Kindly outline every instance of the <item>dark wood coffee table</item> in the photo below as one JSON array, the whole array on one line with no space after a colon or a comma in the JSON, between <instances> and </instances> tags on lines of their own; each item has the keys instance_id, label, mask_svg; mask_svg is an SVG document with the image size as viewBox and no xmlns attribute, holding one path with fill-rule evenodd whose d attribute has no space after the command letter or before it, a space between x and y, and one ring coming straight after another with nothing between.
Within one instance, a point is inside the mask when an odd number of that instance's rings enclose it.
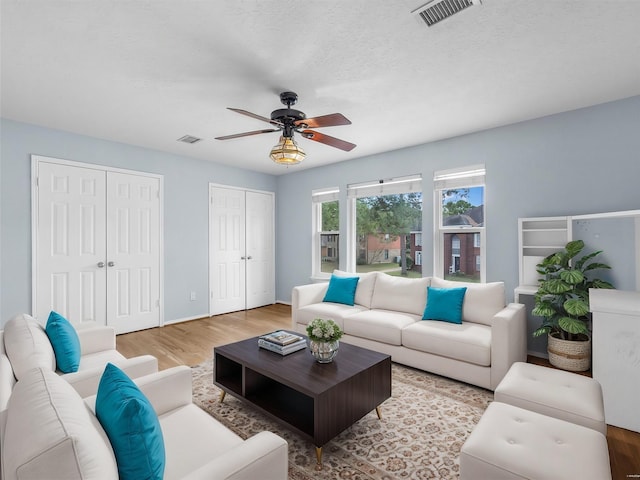
<instances>
[{"instance_id":1,"label":"dark wood coffee table","mask_svg":"<svg viewBox=\"0 0 640 480\"><path fill-rule=\"evenodd\" d=\"M214 383L222 389L220 400L228 393L252 405L270 417L312 441L316 447L316 459L321 466L323 445L374 409L380 418L380 404L391 396L391 356L341 342L338 354L331 364L318 364L307 349L284 356L259 348L257 336L246 340L214 348Z\"/></svg>"}]
</instances>

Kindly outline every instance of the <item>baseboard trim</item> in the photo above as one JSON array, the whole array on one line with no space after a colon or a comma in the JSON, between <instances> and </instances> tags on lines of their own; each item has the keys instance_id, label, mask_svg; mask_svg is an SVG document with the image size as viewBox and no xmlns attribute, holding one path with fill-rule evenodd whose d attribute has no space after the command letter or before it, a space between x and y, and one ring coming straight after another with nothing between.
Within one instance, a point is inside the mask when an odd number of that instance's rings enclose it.
<instances>
[{"instance_id":1,"label":"baseboard trim","mask_svg":"<svg viewBox=\"0 0 640 480\"><path fill-rule=\"evenodd\" d=\"M164 325L168 325L173 324L180 323L188 321L196 320L210 317L211 316L207 313L204 314L195 316L176 319L171 320L167 321L164 322Z\"/></svg>"}]
</instances>

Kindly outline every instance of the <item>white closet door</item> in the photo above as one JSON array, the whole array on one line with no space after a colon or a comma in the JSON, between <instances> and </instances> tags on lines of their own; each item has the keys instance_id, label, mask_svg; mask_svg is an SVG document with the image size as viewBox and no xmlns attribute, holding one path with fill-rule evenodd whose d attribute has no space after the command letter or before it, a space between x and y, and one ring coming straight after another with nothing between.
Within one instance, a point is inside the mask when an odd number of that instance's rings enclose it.
<instances>
[{"instance_id":1,"label":"white closet door","mask_svg":"<svg viewBox=\"0 0 640 480\"><path fill-rule=\"evenodd\" d=\"M159 178L112 172L107 172L107 261L108 324L114 327L117 333L128 332L158 326L160 319L159 239L160 235Z\"/></svg>"},{"instance_id":2,"label":"white closet door","mask_svg":"<svg viewBox=\"0 0 640 480\"><path fill-rule=\"evenodd\" d=\"M34 316L44 323L52 309L56 311L74 323L93 321L104 325L106 321L106 274L105 171L41 162L38 169L37 190L37 206L35 224L36 245L34 291Z\"/></svg>"},{"instance_id":3,"label":"white closet door","mask_svg":"<svg viewBox=\"0 0 640 480\"><path fill-rule=\"evenodd\" d=\"M246 308L249 309L275 303L274 243L274 232L273 195L265 193L246 191Z\"/></svg>"},{"instance_id":4,"label":"white closet door","mask_svg":"<svg viewBox=\"0 0 640 480\"><path fill-rule=\"evenodd\" d=\"M210 314L213 315L245 309L245 192L241 190L215 187L210 187L211 202L210 225L210 279L211 301Z\"/></svg>"}]
</instances>

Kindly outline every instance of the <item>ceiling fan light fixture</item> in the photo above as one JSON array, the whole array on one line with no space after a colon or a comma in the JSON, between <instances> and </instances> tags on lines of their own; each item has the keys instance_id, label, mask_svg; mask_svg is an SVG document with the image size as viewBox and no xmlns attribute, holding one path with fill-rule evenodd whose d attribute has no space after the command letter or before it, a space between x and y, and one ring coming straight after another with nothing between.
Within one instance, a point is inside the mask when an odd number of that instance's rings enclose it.
<instances>
[{"instance_id":1,"label":"ceiling fan light fixture","mask_svg":"<svg viewBox=\"0 0 640 480\"><path fill-rule=\"evenodd\" d=\"M270 153L270 157L275 163L283 165L294 165L302 162L305 158L306 154L302 148L297 145L293 138L281 136L278 144L273 147Z\"/></svg>"}]
</instances>

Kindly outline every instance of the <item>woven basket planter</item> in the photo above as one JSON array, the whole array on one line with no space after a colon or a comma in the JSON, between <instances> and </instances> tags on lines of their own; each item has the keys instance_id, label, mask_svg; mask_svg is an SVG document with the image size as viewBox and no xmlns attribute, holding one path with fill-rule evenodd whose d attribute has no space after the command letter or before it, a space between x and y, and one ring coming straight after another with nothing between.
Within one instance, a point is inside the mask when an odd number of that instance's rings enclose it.
<instances>
[{"instance_id":1,"label":"woven basket planter","mask_svg":"<svg viewBox=\"0 0 640 480\"><path fill-rule=\"evenodd\" d=\"M548 353L550 363L554 366L568 371L577 372L587 371L590 367L591 361L591 339L586 337L584 341L570 341L557 338L549 334L548 337Z\"/></svg>"}]
</instances>

